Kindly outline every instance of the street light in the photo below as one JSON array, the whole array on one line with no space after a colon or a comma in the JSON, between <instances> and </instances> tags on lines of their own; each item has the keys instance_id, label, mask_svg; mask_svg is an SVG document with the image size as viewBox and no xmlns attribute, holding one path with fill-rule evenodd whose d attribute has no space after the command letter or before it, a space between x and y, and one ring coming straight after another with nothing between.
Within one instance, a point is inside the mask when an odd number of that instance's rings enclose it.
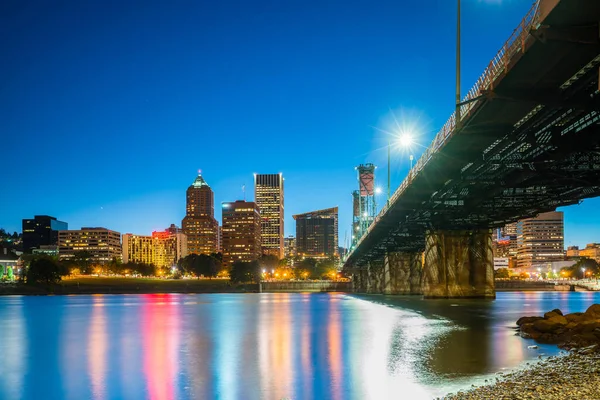
<instances>
[{"instance_id":1,"label":"street light","mask_svg":"<svg viewBox=\"0 0 600 400\"><path fill-rule=\"evenodd\" d=\"M455 129L459 126L461 119L461 115L460 104L461 100L460 91L460 84L461 78L460 74L461 64L461 50L460 46L461 40L461 0L457 0L457 25L456 48L456 101L455 124Z\"/></svg>"},{"instance_id":2,"label":"street light","mask_svg":"<svg viewBox=\"0 0 600 400\"><path fill-rule=\"evenodd\" d=\"M585 273L586 269L584 266L582 269L583 275L583 279L585 279Z\"/></svg>"},{"instance_id":3,"label":"street light","mask_svg":"<svg viewBox=\"0 0 600 400\"><path fill-rule=\"evenodd\" d=\"M387 188L387 202L389 206L389 202L391 195L391 141L388 141L388 174L387 179L388 177ZM398 144L402 147L410 150L411 145L414 143L412 135L409 133L401 133L398 139ZM414 156L411 153L409 158L410 162L410 169L412 170Z\"/></svg>"}]
</instances>

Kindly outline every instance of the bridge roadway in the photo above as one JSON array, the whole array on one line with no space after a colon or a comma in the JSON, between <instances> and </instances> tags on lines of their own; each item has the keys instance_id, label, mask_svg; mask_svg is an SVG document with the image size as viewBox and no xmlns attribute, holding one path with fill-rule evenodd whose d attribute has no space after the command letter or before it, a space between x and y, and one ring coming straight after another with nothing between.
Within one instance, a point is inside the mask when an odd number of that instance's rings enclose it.
<instances>
[{"instance_id":1,"label":"bridge roadway","mask_svg":"<svg viewBox=\"0 0 600 400\"><path fill-rule=\"evenodd\" d=\"M457 128L453 114L376 219L351 250L344 264L344 271L353 275L355 292L423 294L427 297L495 297L491 229L521 219L600 195L600 98L598 76L600 69L600 0L540 0L535 4L461 103L461 119Z\"/></svg>"}]
</instances>

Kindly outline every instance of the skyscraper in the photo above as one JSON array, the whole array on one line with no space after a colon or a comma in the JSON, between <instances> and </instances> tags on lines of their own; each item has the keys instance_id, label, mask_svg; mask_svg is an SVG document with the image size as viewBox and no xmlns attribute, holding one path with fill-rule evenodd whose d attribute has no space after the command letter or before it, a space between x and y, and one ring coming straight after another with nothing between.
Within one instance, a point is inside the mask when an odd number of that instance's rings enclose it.
<instances>
[{"instance_id":1,"label":"skyscraper","mask_svg":"<svg viewBox=\"0 0 600 400\"><path fill-rule=\"evenodd\" d=\"M214 193L199 172L198 176L186 192L186 215L182 222L182 228L187 237L187 250L189 254L209 254L217 252L217 246L218 224L214 216Z\"/></svg>"},{"instance_id":2,"label":"skyscraper","mask_svg":"<svg viewBox=\"0 0 600 400\"><path fill-rule=\"evenodd\" d=\"M261 235L262 249L265 254L275 255L281 260L284 256L284 180L281 173L277 174L255 174L255 201L260 211L261 221Z\"/></svg>"},{"instance_id":3,"label":"skyscraper","mask_svg":"<svg viewBox=\"0 0 600 400\"><path fill-rule=\"evenodd\" d=\"M325 258L338 255L338 208L336 207L292 216L296 222L296 247L297 255L302 257Z\"/></svg>"},{"instance_id":4,"label":"skyscraper","mask_svg":"<svg viewBox=\"0 0 600 400\"><path fill-rule=\"evenodd\" d=\"M549 212L540 214L534 218L525 219L517 222L517 267L530 267L542 263L554 261L562 261L564 258L564 231L563 212Z\"/></svg>"},{"instance_id":5,"label":"skyscraper","mask_svg":"<svg viewBox=\"0 0 600 400\"><path fill-rule=\"evenodd\" d=\"M22 219L23 245L23 250L27 253L31 253L33 249L38 249L42 246L54 246L58 245L58 231L68 229L68 223L57 220L55 217L44 215L37 215L32 219Z\"/></svg>"},{"instance_id":6,"label":"skyscraper","mask_svg":"<svg viewBox=\"0 0 600 400\"><path fill-rule=\"evenodd\" d=\"M238 200L234 202L227 202L222 204L222 248L223 262L224 266L230 267L235 261L244 261L244 262L256 260L261 256L261 217L256 203Z\"/></svg>"}]
</instances>

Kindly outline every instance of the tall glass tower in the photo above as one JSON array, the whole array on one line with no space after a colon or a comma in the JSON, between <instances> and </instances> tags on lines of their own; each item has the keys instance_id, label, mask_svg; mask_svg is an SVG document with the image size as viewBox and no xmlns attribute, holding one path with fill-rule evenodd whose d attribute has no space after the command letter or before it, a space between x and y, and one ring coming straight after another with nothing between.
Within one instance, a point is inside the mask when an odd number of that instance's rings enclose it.
<instances>
[{"instance_id":1,"label":"tall glass tower","mask_svg":"<svg viewBox=\"0 0 600 400\"><path fill-rule=\"evenodd\" d=\"M284 180L281 173L277 174L255 174L254 178L255 188L255 201L259 209L261 220L261 237L262 249L265 254L274 255L280 259L284 258Z\"/></svg>"}]
</instances>

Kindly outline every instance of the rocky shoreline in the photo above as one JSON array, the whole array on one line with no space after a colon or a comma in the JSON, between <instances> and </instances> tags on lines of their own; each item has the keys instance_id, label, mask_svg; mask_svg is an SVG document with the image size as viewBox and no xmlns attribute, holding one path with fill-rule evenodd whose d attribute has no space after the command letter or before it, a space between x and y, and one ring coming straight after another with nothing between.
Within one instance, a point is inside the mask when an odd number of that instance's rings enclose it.
<instances>
[{"instance_id":1,"label":"rocky shoreline","mask_svg":"<svg viewBox=\"0 0 600 400\"><path fill-rule=\"evenodd\" d=\"M524 369L509 373L498 375L494 383L447 395L442 399L449 400L514 399L544 399L553 400L582 399L587 400L600 399L600 348L596 345L589 347L575 350L565 355L548 357Z\"/></svg>"},{"instance_id":2,"label":"rocky shoreline","mask_svg":"<svg viewBox=\"0 0 600 400\"><path fill-rule=\"evenodd\" d=\"M600 399L600 304L594 304L583 313L573 313L565 315L558 309L547 312L544 316L522 317L517 321L518 333L521 337L534 340L540 343L556 344L560 347L571 351L563 355L548 357L524 369L504 374L499 373L494 382L486 385L447 395L442 399L453 400L499 399Z\"/></svg>"}]
</instances>

